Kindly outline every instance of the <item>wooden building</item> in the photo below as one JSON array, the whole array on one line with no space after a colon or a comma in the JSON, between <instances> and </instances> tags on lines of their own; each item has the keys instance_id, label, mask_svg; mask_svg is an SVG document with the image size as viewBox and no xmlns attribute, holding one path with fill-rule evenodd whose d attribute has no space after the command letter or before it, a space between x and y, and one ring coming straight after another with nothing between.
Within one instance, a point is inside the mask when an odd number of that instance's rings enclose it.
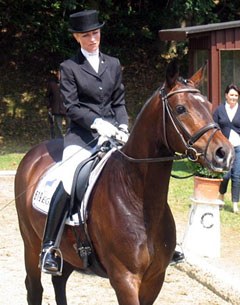
<instances>
[{"instance_id":1,"label":"wooden building","mask_svg":"<svg viewBox=\"0 0 240 305\"><path fill-rule=\"evenodd\" d=\"M164 29L159 31L159 36L162 41L181 41L188 40L189 70L189 75L192 75L207 59L208 63L207 75L205 85L201 90L209 99L212 102L213 110L222 102L224 101L224 90L228 84L233 83L240 87L240 21L230 21L232 22L217 23L198 26L187 27L171 29Z\"/></svg>"}]
</instances>

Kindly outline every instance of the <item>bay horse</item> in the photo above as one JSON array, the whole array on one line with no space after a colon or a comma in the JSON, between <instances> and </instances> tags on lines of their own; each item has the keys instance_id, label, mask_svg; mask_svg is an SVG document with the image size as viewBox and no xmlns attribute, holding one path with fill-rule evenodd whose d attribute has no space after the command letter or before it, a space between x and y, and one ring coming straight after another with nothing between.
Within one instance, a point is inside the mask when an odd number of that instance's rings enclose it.
<instances>
[{"instance_id":1,"label":"bay horse","mask_svg":"<svg viewBox=\"0 0 240 305\"><path fill-rule=\"evenodd\" d=\"M167 201L170 178L173 160L179 157L187 157L204 165L216 171L229 170L234 156L233 148L214 122L211 115L211 103L200 92L197 88L203 76L203 67L187 80L180 79L176 63L172 62L167 66L164 85L155 91L151 97L145 104L136 119L127 142L124 146L111 155L96 182L89 198L89 211L86 224L90 240L100 266L108 278L117 296L118 304L123 305L150 305L154 303L163 285L166 270L172 257L176 244L176 236L175 223ZM26 276L25 283L27 291L27 300L29 305L42 305L43 288L41 282L41 272L38 266L42 238L46 216L32 208L32 201L34 190L40 178L49 166L61 158L62 151L61 142L57 141L42 142L30 150L21 161L15 177L15 194L19 225L24 244ZM76 238L71 227L65 224L61 245L64 262L62 276L51 276L57 305L67 305L66 292L66 283L71 273L75 270L83 269L84 265L75 248ZM88 268L98 273L91 264Z\"/></svg>"}]
</instances>

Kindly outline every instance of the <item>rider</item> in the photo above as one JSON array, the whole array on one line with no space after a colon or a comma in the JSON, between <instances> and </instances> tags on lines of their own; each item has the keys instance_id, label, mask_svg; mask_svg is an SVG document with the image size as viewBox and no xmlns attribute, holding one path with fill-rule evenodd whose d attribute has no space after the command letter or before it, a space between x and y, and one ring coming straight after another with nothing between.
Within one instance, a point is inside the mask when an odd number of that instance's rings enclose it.
<instances>
[{"instance_id":1,"label":"rider","mask_svg":"<svg viewBox=\"0 0 240 305\"><path fill-rule=\"evenodd\" d=\"M90 157L96 147L98 135L109 137L116 135L120 131L124 133L123 137L128 134L128 117L125 105L125 94L124 87L122 83L122 71L120 63L118 59L104 54L99 50L101 35L100 29L105 25L98 22L98 12L95 10L86 10L70 15L70 31L75 39L79 43L80 47L75 56L65 61L60 65L61 77L60 84L68 117L70 118L70 126L67 133L64 138L64 146L62 168L63 176L51 200L42 243L41 262L42 271L56 275L59 275L60 266L56 254L59 248L60 240L66 216L68 212L71 191L75 170L80 162ZM182 253L177 251L173 257L174 262L181 261L184 257Z\"/></svg>"},{"instance_id":2,"label":"rider","mask_svg":"<svg viewBox=\"0 0 240 305\"><path fill-rule=\"evenodd\" d=\"M70 126L68 131L64 138L64 143L63 160L62 165L64 174L61 181L56 190L51 201L42 244L41 263L42 271L53 274L59 274L59 266L56 254L59 247L62 229L68 211L73 178L75 170L81 161L91 156L97 143L97 138L99 135L109 137L114 135L120 130L127 134L128 132L128 117L125 105L124 88L122 81L122 69L118 59L104 54L99 50L101 35L101 29L105 24L98 21L98 12L95 10L85 10L70 15L70 26L69 30L80 47L76 55L70 59L66 60L60 65L61 77L60 84L68 117L70 118Z\"/></svg>"}]
</instances>

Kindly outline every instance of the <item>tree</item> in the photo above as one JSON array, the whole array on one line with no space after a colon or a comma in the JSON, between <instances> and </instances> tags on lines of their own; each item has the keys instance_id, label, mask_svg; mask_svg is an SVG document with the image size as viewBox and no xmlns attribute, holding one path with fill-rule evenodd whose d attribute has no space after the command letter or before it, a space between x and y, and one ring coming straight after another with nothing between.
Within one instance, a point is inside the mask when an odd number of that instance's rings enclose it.
<instances>
[{"instance_id":1,"label":"tree","mask_svg":"<svg viewBox=\"0 0 240 305\"><path fill-rule=\"evenodd\" d=\"M162 28L167 28L178 27L184 25L191 25L211 23L221 21L237 20L239 16L239 1L182 0L170 0L166 1L160 0L109 0L105 1L99 0L82 1L72 0L53 1L43 0L13 0L7 1L1 0L0 7L2 13L0 17L1 33L0 50L1 59L15 61L19 64L24 63L26 59L31 62L33 66L44 68L46 64L51 66L69 56L76 46L68 33L68 23L69 15L73 12L88 8L94 8L100 11L100 17L107 22L107 26L103 29L105 32L103 45L108 51L112 52L117 56L125 57L124 60L129 58L129 52L134 51L132 55L141 54L144 46L144 48L158 39L158 31ZM129 49L129 42L132 44Z\"/></svg>"}]
</instances>

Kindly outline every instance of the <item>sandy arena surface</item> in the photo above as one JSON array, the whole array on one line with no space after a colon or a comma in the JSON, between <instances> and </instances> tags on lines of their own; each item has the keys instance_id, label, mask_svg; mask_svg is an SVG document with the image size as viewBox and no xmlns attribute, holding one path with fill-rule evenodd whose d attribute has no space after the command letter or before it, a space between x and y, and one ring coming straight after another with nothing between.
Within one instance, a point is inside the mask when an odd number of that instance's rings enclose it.
<instances>
[{"instance_id":1,"label":"sandy arena surface","mask_svg":"<svg viewBox=\"0 0 240 305\"><path fill-rule=\"evenodd\" d=\"M19 232L13 192L13 176L3 177L0 176L0 218L2 226L0 233L0 305L27 305L25 285L24 286L25 274L23 255L23 243ZM154 304L159 305L165 305L169 304L176 305L215 305L236 304L231 302L226 301L211 290L207 288L195 279L188 276L189 272L182 270L187 263L183 263L181 268L171 267L168 268L164 284L162 290ZM85 305L117 304L116 296L107 279L103 279L93 275L84 275L76 272L71 275L67 287L68 305ZM51 283L51 277L43 273L42 280L44 291L43 305L55 304L53 289Z\"/></svg>"}]
</instances>

